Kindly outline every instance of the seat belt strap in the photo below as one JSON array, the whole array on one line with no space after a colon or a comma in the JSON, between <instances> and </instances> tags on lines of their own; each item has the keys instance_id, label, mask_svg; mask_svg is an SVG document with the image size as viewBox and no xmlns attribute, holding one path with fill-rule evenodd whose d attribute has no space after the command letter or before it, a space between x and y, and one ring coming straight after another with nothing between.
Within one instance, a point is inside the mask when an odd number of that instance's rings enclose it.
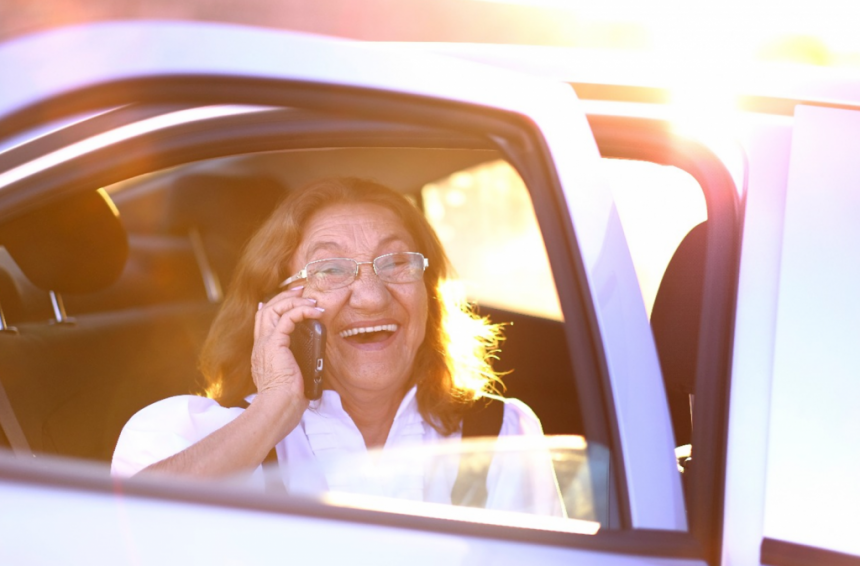
<instances>
[{"instance_id":1,"label":"seat belt strap","mask_svg":"<svg viewBox=\"0 0 860 566\"><path fill-rule=\"evenodd\" d=\"M8 440L12 450L18 457L30 457L34 456L22 428L16 417L6 391L0 381L0 427Z\"/></svg>"},{"instance_id":2,"label":"seat belt strap","mask_svg":"<svg viewBox=\"0 0 860 566\"><path fill-rule=\"evenodd\" d=\"M471 454L461 453L458 474L451 492L452 504L456 505L483 508L486 504L488 494L487 485L487 476L493 456L493 442L487 450L479 453ZM462 439L480 437L497 439L501 429L504 413L504 401L494 397L484 397L468 410L463 418Z\"/></svg>"}]
</instances>

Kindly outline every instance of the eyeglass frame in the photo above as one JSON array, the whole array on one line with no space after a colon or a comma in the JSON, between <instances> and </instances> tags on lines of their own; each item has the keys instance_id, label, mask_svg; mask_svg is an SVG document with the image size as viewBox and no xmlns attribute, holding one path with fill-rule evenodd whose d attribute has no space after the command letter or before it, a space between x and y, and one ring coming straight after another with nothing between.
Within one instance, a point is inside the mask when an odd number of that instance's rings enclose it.
<instances>
[{"instance_id":1,"label":"eyeglass frame","mask_svg":"<svg viewBox=\"0 0 860 566\"><path fill-rule=\"evenodd\" d=\"M400 254L408 254L421 256L423 263L422 279L424 273L429 266L428 258L419 252L390 252L392 253L383 254L370 261L361 262L351 258L338 257L321 259L308 262L302 270L286 279L277 286L280 288L284 288L297 281L308 279L308 267L312 264L335 260L346 260L354 262L356 266L353 276L353 280L348 284L329 290L335 290L344 288L350 285L358 278L361 265L371 265L375 275L379 277L375 263L379 259L390 256ZM395 282L387 282L385 283L397 283ZM414 281L420 281L420 278ZM381 281L386 282L381 278Z\"/></svg>"}]
</instances>

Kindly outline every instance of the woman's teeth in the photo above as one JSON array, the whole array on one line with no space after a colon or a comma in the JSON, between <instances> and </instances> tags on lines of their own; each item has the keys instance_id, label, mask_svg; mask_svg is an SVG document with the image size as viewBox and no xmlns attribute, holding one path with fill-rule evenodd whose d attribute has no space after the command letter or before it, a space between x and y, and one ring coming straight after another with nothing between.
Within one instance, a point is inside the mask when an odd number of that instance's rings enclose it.
<instances>
[{"instance_id":1,"label":"woman's teeth","mask_svg":"<svg viewBox=\"0 0 860 566\"><path fill-rule=\"evenodd\" d=\"M398 324L388 324L384 325L366 327L354 328L342 331L338 334L343 338L346 338L360 334L370 333L384 331L394 333L398 328Z\"/></svg>"}]
</instances>

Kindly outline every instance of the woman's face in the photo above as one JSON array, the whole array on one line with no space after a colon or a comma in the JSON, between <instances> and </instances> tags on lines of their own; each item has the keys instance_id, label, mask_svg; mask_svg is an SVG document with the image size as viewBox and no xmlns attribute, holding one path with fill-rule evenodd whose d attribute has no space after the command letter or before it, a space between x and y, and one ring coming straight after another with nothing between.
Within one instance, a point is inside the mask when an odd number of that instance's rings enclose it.
<instances>
[{"instance_id":1,"label":"woman's face","mask_svg":"<svg viewBox=\"0 0 860 566\"><path fill-rule=\"evenodd\" d=\"M402 392L411 374L415 356L424 339L428 310L427 291L423 280L407 283L383 283L375 274L371 265L361 265L358 277L348 287L322 292L306 286L302 296L317 299L317 306L325 309L321 319L327 330L327 338L325 375L329 385L340 392L355 395L378 393L394 394ZM329 258L351 258L363 263L385 254L394 252L417 251L412 237L395 214L386 208L372 204L339 204L326 207L313 214L306 223L300 244L291 261L291 274L300 271L310 261ZM371 330L381 326L395 330ZM357 334L356 329L367 329Z\"/></svg>"}]
</instances>

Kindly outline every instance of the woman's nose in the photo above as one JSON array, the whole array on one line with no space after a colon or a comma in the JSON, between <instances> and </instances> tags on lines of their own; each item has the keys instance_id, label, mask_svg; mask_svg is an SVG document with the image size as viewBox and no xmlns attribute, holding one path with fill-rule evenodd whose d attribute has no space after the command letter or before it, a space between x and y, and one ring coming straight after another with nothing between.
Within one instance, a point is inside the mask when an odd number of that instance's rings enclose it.
<instances>
[{"instance_id":1,"label":"woman's nose","mask_svg":"<svg viewBox=\"0 0 860 566\"><path fill-rule=\"evenodd\" d=\"M377 304L384 304L390 297L388 289L386 285L376 274L371 263L364 264L359 264L359 270L355 280L350 286L351 292L350 303L354 306L374 306Z\"/></svg>"}]
</instances>

